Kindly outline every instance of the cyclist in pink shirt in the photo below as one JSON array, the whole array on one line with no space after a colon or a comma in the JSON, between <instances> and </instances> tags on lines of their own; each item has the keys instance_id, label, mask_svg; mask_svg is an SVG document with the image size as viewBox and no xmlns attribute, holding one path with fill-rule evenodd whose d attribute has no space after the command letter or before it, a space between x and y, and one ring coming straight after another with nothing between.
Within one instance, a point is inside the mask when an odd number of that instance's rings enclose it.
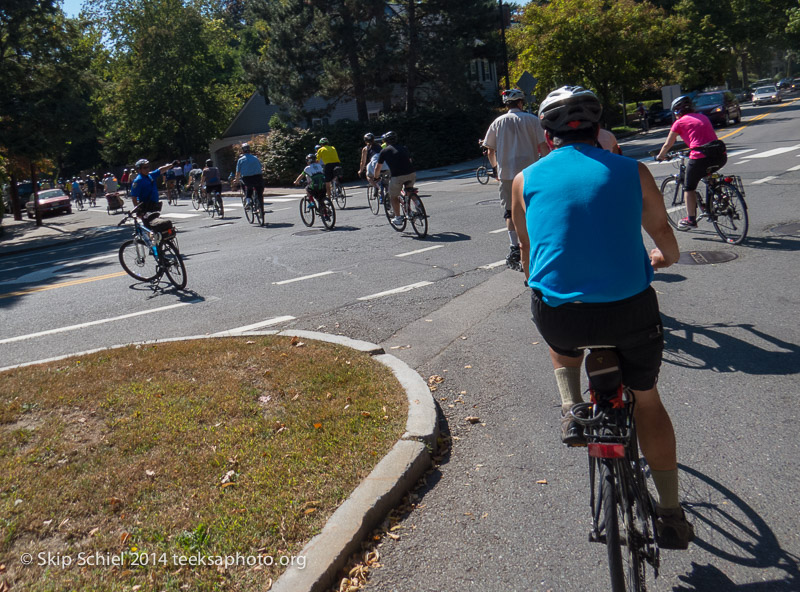
<instances>
[{"instance_id":1,"label":"cyclist in pink shirt","mask_svg":"<svg viewBox=\"0 0 800 592\"><path fill-rule=\"evenodd\" d=\"M676 141L679 135L690 150L684 183L684 198L686 202L688 217L681 220L678 225L684 229L697 228L697 187L701 179L708 174L708 168L714 166L721 168L727 161L725 145L717 136L709 119L703 114L694 112L691 97L684 95L673 100L671 107L676 119L665 142L656 158L659 161L663 160Z\"/></svg>"}]
</instances>

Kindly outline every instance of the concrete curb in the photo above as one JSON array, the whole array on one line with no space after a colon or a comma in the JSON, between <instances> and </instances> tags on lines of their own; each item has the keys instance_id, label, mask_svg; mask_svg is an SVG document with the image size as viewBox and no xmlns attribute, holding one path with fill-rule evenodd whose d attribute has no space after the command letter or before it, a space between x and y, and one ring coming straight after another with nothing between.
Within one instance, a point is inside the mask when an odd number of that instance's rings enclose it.
<instances>
[{"instance_id":1,"label":"concrete curb","mask_svg":"<svg viewBox=\"0 0 800 592\"><path fill-rule=\"evenodd\" d=\"M321 341L336 344L369 354L377 361L390 368L406 392L409 405L405 432L388 453L328 520L322 531L311 540L298 554L305 557L305 566L302 570L296 565L290 566L271 588L272 592L324 592L332 585L337 574L371 531L379 525L390 511L399 504L404 494L414 486L430 465L439 434L436 406L428 386L419 374L398 358L385 353L379 345L342 336L308 331L274 331L234 331L205 335L146 341L100 348L2 368L0 372L33 365L134 345L154 345L171 342L238 336L275 335Z\"/></svg>"}]
</instances>

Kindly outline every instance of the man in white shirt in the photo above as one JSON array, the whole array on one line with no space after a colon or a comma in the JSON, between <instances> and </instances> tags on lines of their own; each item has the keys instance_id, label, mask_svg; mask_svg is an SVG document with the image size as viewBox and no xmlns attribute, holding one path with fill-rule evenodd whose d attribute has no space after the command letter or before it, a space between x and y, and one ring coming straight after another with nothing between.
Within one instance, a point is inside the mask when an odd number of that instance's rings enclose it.
<instances>
[{"instance_id":1,"label":"man in white shirt","mask_svg":"<svg viewBox=\"0 0 800 592\"><path fill-rule=\"evenodd\" d=\"M520 260L520 247L515 227L511 218L511 190L514 177L525 168L550 152L539 120L536 116L522 110L525 99L524 93L518 89L511 89L503 92L502 98L509 111L495 120L490 126L483 141L491 166L496 167L499 181L499 194L510 242L510 250L505 262L510 268L522 271Z\"/></svg>"}]
</instances>

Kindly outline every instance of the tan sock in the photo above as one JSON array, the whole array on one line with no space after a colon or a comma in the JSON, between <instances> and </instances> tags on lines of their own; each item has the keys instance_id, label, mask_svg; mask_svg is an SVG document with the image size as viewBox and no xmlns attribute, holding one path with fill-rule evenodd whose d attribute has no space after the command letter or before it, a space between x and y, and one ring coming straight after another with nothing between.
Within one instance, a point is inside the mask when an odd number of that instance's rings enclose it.
<instances>
[{"instance_id":1,"label":"tan sock","mask_svg":"<svg viewBox=\"0 0 800 592\"><path fill-rule=\"evenodd\" d=\"M562 410L569 410L575 404L582 402L580 379L581 367L561 367L554 370L558 388L562 403Z\"/></svg>"},{"instance_id":2,"label":"tan sock","mask_svg":"<svg viewBox=\"0 0 800 592\"><path fill-rule=\"evenodd\" d=\"M680 506L679 501L678 468L671 470L661 471L651 470L651 476L659 496L658 506L665 509L674 509Z\"/></svg>"}]
</instances>

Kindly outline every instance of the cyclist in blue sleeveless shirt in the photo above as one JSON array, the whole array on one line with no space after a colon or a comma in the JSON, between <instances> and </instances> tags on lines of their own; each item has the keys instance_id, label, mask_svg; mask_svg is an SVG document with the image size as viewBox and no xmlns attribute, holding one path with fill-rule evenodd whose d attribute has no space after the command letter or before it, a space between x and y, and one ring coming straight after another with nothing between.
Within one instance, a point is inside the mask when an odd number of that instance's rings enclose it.
<instances>
[{"instance_id":1,"label":"cyclist in blue sleeveless shirt","mask_svg":"<svg viewBox=\"0 0 800 592\"><path fill-rule=\"evenodd\" d=\"M656 388L663 350L663 332L656 294L651 285L655 269L671 266L680 257L676 239L669 225L662 197L648 168L634 160L608 152L596 146L602 106L592 91L566 86L550 93L541 105L539 116L552 152L515 176L512 189L512 218L520 240L522 261L527 285L531 287L533 320L548 345L562 402L562 441L570 446L585 442L581 427L566 413L582 399L579 376L585 345L615 346L619 361L611 366L620 373L622 382L633 390L640 448L648 462L658 494L656 530L661 548L685 549L695 536L679 503L676 443L672 423ZM657 246L648 252L642 238L642 226Z\"/></svg>"}]
</instances>

